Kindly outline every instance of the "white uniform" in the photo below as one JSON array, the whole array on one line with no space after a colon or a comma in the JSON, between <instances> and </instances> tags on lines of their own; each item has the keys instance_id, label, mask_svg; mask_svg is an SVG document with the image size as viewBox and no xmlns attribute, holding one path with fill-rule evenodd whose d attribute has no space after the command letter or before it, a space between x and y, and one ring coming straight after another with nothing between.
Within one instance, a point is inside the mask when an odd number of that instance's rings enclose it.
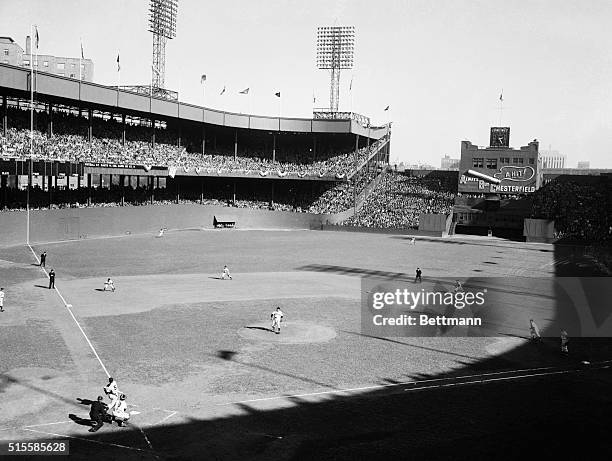
<instances>
[{"instance_id":1,"label":"white uniform","mask_svg":"<svg viewBox=\"0 0 612 461\"><path fill-rule=\"evenodd\" d=\"M539 329L536 323L532 320L530 323L530 329L531 339L533 340L537 340L541 339Z\"/></svg>"},{"instance_id":2,"label":"white uniform","mask_svg":"<svg viewBox=\"0 0 612 461\"><path fill-rule=\"evenodd\" d=\"M162 229L160 229L158 236L159 237L163 237L164 231L163 227Z\"/></svg>"},{"instance_id":3,"label":"white uniform","mask_svg":"<svg viewBox=\"0 0 612 461\"><path fill-rule=\"evenodd\" d=\"M567 331L563 330L561 330L561 351L565 353L568 353L568 341L569 343L568 335Z\"/></svg>"},{"instance_id":4,"label":"white uniform","mask_svg":"<svg viewBox=\"0 0 612 461\"><path fill-rule=\"evenodd\" d=\"M272 329L274 332L279 333L280 331L280 324L284 315L282 311L280 310L276 310L271 313L272 324Z\"/></svg>"},{"instance_id":5,"label":"white uniform","mask_svg":"<svg viewBox=\"0 0 612 461\"><path fill-rule=\"evenodd\" d=\"M108 289L115 291L115 289L114 282L109 278L104 284L104 291L106 291Z\"/></svg>"},{"instance_id":6,"label":"white uniform","mask_svg":"<svg viewBox=\"0 0 612 461\"><path fill-rule=\"evenodd\" d=\"M106 395L110 398L111 402L111 407L114 406L119 397L119 393L118 388L116 381L112 381L107 384L104 389Z\"/></svg>"},{"instance_id":7,"label":"white uniform","mask_svg":"<svg viewBox=\"0 0 612 461\"><path fill-rule=\"evenodd\" d=\"M3 310L3 305L5 294L5 292L1 290L0 291L0 310Z\"/></svg>"},{"instance_id":8,"label":"white uniform","mask_svg":"<svg viewBox=\"0 0 612 461\"><path fill-rule=\"evenodd\" d=\"M231 275L230 274L229 269L226 267L224 267L222 274L222 279L232 279Z\"/></svg>"},{"instance_id":9,"label":"white uniform","mask_svg":"<svg viewBox=\"0 0 612 461\"><path fill-rule=\"evenodd\" d=\"M116 420L121 421L125 421L129 419L130 415L127 409L127 404L125 400L115 400L108 410Z\"/></svg>"}]
</instances>

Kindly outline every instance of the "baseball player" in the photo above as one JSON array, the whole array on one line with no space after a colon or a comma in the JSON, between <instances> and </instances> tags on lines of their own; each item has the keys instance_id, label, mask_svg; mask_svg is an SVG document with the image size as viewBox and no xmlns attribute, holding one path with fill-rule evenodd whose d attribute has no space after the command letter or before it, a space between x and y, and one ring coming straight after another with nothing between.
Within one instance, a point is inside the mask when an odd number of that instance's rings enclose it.
<instances>
[{"instance_id":1,"label":"baseball player","mask_svg":"<svg viewBox=\"0 0 612 461\"><path fill-rule=\"evenodd\" d=\"M110 277L109 277L105 283L104 284L104 290L102 291L107 291L107 289L109 289L113 291L114 293L115 289L114 283Z\"/></svg>"},{"instance_id":2,"label":"baseball player","mask_svg":"<svg viewBox=\"0 0 612 461\"><path fill-rule=\"evenodd\" d=\"M159 237L163 237L164 233L164 230L166 229L162 228L159 231L159 232L157 236L159 239Z\"/></svg>"},{"instance_id":3,"label":"baseball player","mask_svg":"<svg viewBox=\"0 0 612 461\"><path fill-rule=\"evenodd\" d=\"M104 391L111 401L111 407L115 405L116 400L120 399L119 398L120 392L118 391L118 387L116 381L111 377L110 376L108 384L104 387Z\"/></svg>"},{"instance_id":4,"label":"baseball player","mask_svg":"<svg viewBox=\"0 0 612 461\"><path fill-rule=\"evenodd\" d=\"M568 346L569 340L567 331L565 329L561 329L561 336L560 334L561 340L561 352L565 354L568 354Z\"/></svg>"},{"instance_id":5,"label":"baseball player","mask_svg":"<svg viewBox=\"0 0 612 461\"><path fill-rule=\"evenodd\" d=\"M410 243L411 245L415 245L415 239L416 238L412 237Z\"/></svg>"},{"instance_id":6,"label":"baseball player","mask_svg":"<svg viewBox=\"0 0 612 461\"><path fill-rule=\"evenodd\" d=\"M454 287L454 291L455 293L460 292L464 292L463 287L460 281L456 279Z\"/></svg>"},{"instance_id":7,"label":"baseball player","mask_svg":"<svg viewBox=\"0 0 612 461\"><path fill-rule=\"evenodd\" d=\"M228 265L225 265L221 276L222 279L232 279L230 272L227 266Z\"/></svg>"},{"instance_id":8,"label":"baseball player","mask_svg":"<svg viewBox=\"0 0 612 461\"><path fill-rule=\"evenodd\" d=\"M120 427L127 425L127 421L129 420L130 416L129 412L127 411L126 394L121 394L119 399L114 401L111 405L108 410L113 419L117 422Z\"/></svg>"},{"instance_id":9,"label":"baseball player","mask_svg":"<svg viewBox=\"0 0 612 461\"><path fill-rule=\"evenodd\" d=\"M284 315L280 307L277 307L275 311L273 311L271 315L272 323L272 331L277 334L280 334L280 324L283 320Z\"/></svg>"},{"instance_id":10,"label":"baseball player","mask_svg":"<svg viewBox=\"0 0 612 461\"><path fill-rule=\"evenodd\" d=\"M542 340L537 324L535 323L533 319L530 319L530 330L531 340L541 342Z\"/></svg>"},{"instance_id":11,"label":"baseball player","mask_svg":"<svg viewBox=\"0 0 612 461\"><path fill-rule=\"evenodd\" d=\"M0 288L0 312L4 312L3 305L5 296L4 289L5 288Z\"/></svg>"}]
</instances>

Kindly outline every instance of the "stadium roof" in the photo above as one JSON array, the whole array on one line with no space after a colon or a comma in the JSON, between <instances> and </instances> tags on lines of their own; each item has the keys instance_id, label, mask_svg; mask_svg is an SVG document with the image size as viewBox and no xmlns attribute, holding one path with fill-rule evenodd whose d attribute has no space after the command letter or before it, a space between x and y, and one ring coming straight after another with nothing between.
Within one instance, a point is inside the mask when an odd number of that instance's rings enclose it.
<instances>
[{"instance_id":1,"label":"stadium roof","mask_svg":"<svg viewBox=\"0 0 612 461\"><path fill-rule=\"evenodd\" d=\"M37 99L77 107L89 108L111 112L127 114L160 120L177 119L194 122L242 129L283 132L355 134L373 139L379 139L387 133L387 127L365 127L354 120L321 120L315 119L276 117L231 113L203 107L177 101L172 101L135 93L112 87L60 76L38 71L36 75L36 83L35 94ZM30 69L4 64L0 64L0 94L10 96L30 98Z\"/></svg>"}]
</instances>

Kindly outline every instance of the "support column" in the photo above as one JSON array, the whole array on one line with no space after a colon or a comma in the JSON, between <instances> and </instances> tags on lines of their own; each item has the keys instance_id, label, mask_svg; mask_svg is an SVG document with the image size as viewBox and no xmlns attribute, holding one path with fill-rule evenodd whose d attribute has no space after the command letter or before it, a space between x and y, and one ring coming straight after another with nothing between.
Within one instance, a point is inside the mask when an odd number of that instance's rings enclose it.
<instances>
[{"instance_id":1,"label":"support column","mask_svg":"<svg viewBox=\"0 0 612 461\"><path fill-rule=\"evenodd\" d=\"M236 182L234 179L233 186L233 199L232 204L235 205L236 201Z\"/></svg>"},{"instance_id":2,"label":"support column","mask_svg":"<svg viewBox=\"0 0 612 461\"><path fill-rule=\"evenodd\" d=\"M275 182L273 179L271 182L270 180L271 186L270 204L270 208L273 208L274 206L274 196Z\"/></svg>"},{"instance_id":3,"label":"support column","mask_svg":"<svg viewBox=\"0 0 612 461\"><path fill-rule=\"evenodd\" d=\"M150 188L150 203L153 204L154 202L155 181L155 176L151 176L147 178L149 178Z\"/></svg>"},{"instance_id":4,"label":"support column","mask_svg":"<svg viewBox=\"0 0 612 461\"><path fill-rule=\"evenodd\" d=\"M204 125L202 125L202 139L201 143L202 147L202 155L203 157L206 153L206 130Z\"/></svg>"},{"instance_id":5,"label":"support column","mask_svg":"<svg viewBox=\"0 0 612 461\"><path fill-rule=\"evenodd\" d=\"M126 176L124 175L120 175L119 178L119 180L121 188L121 206L124 206L125 204L125 180Z\"/></svg>"},{"instance_id":6,"label":"support column","mask_svg":"<svg viewBox=\"0 0 612 461\"><path fill-rule=\"evenodd\" d=\"M313 156L314 156L313 160L316 161L316 136L317 135L313 134Z\"/></svg>"},{"instance_id":7,"label":"support column","mask_svg":"<svg viewBox=\"0 0 612 461\"><path fill-rule=\"evenodd\" d=\"M238 146L238 142L237 129L235 129L235 135L234 152L234 160L236 160L237 156Z\"/></svg>"},{"instance_id":8,"label":"support column","mask_svg":"<svg viewBox=\"0 0 612 461\"><path fill-rule=\"evenodd\" d=\"M7 136L8 125L7 96L3 94L2 101L2 130L3 136Z\"/></svg>"},{"instance_id":9,"label":"support column","mask_svg":"<svg viewBox=\"0 0 612 461\"><path fill-rule=\"evenodd\" d=\"M151 140L151 144L153 151L155 148L155 119L151 119L152 129Z\"/></svg>"},{"instance_id":10,"label":"support column","mask_svg":"<svg viewBox=\"0 0 612 461\"><path fill-rule=\"evenodd\" d=\"M53 107L52 103L48 103L48 119L47 134L47 138L51 138L53 135Z\"/></svg>"},{"instance_id":11,"label":"support column","mask_svg":"<svg viewBox=\"0 0 612 461\"><path fill-rule=\"evenodd\" d=\"M272 157L272 161L275 162L276 158L276 133L273 133L273 144Z\"/></svg>"},{"instance_id":12,"label":"support column","mask_svg":"<svg viewBox=\"0 0 612 461\"><path fill-rule=\"evenodd\" d=\"M87 186L88 190L87 203L89 207L91 204L91 193L92 185L91 176L92 176L90 173L86 175Z\"/></svg>"},{"instance_id":13,"label":"support column","mask_svg":"<svg viewBox=\"0 0 612 461\"><path fill-rule=\"evenodd\" d=\"M121 141L122 143L122 147L125 147L126 137L126 115L124 114L122 114L122 137Z\"/></svg>"},{"instance_id":14,"label":"support column","mask_svg":"<svg viewBox=\"0 0 612 461\"><path fill-rule=\"evenodd\" d=\"M93 132L93 120L92 122L93 113L92 109L88 109L88 141L91 145L92 142Z\"/></svg>"},{"instance_id":15,"label":"support column","mask_svg":"<svg viewBox=\"0 0 612 461\"><path fill-rule=\"evenodd\" d=\"M180 124L178 127L178 134L177 145L180 149L181 145L181 136L182 132Z\"/></svg>"}]
</instances>

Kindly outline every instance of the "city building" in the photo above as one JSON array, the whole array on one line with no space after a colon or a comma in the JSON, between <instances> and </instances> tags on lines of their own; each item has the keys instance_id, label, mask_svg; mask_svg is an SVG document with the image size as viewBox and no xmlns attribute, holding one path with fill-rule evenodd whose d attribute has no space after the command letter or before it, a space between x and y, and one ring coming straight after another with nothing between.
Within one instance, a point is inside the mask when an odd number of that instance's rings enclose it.
<instances>
[{"instance_id":1,"label":"city building","mask_svg":"<svg viewBox=\"0 0 612 461\"><path fill-rule=\"evenodd\" d=\"M590 167L590 162L588 161L579 161L577 164L577 169L589 169Z\"/></svg>"},{"instance_id":2,"label":"city building","mask_svg":"<svg viewBox=\"0 0 612 461\"><path fill-rule=\"evenodd\" d=\"M457 170L459 169L460 159L454 158L450 158L450 156L449 155L445 155L441 160L441 169L444 170Z\"/></svg>"},{"instance_id":3,"label":"city building","mask_svg":"<svg viewBox=\"0 0 612 461\"><path fill-rule=\"evenodd\" d=\"M562 169L566 167L567 158L565 154L562 154L555 150L545 150L540 152L540 156L542 163L542 168L549 169Z\"/></svg>"},{"instance_id":4,"label":"city building","mask_svg":"<svg viewBox=\"0 0 612 461\"><path fill-rule=\"evenodd\" d=\"M32 52L31 38L26 36L26 51L10 37L0 37L0 63L29 68L33 59L32 64L35 70L75 79L81 79L87 82L93 82L94 65L92 59L81 59L78 57L62 57L45 54L37 54L36 51ZM79 72L79 64L81 67L81 72Z\"/></svg>"}]
</instances>

